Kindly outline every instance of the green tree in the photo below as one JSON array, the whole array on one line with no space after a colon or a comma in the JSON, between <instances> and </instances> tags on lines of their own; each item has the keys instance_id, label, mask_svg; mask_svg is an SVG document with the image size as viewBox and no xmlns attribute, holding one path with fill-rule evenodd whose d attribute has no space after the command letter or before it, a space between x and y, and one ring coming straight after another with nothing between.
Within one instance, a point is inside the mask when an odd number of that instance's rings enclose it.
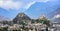
<instances>
[{"instance_id":1,"label":"green tree","mask_svg":"<svg viewBox=\"0 0 60 31\"><path fill-rule=\"evenodd\" d=\"M47 25L46 30L47 31L48 31L48 27L51 25L49 20L45 18L39 20L42 22L42 23Z\"/></svg>"},{"instance_id":2,"label":"green tree","mask_svg":"<svg viewBox=\"0 0 60 31\"><path fill-rule=\"evenodd\" d=\"M24 21L21 21L20 24L23 25L22 29L24 29L26 24Z\"/></svg>"},{"instance_id":3,"label":"green tree","mask_svg":"<svg viewBox=\"0 0 60 31\"><path fill-rule=\"evenodd\" d=\"M47 25L46 30L47 31L48 31L48 27L50 26L50 22L47 20L42 23Z\"/></svg>"},{"instance_id":4,"label":"green tree","mask_svg":"<svg viewBox=\"0 0 60 31\"><path fill-rule=\"evenodd\" d=\"M48 27L52 24L49 23L51 23L46 17L42 17L44 18L33 20L32 19L32 23L38 22L36 23L42 23L47 25L46 30L47 31L48 31Z\"/></svg>"},{"instance_id":5,"label":"green tree","mask_svg":"<svg viewBox=\"0 0 60 31\"><path fill-rule=\"evenodd\" d=\"M7 29L9 28L7 27L3 27L3 29L2 27L3 31L9 31Z\"/></svg>"},{"instance_id":6,"label":"green tree","mask_svg":"<svg viewBox=\"0 0 60 31\"><path fill-rule=\"evenodd\" d=\"M31 23L35 23L37 21L33 19L32 19Z\"/></svg>"},{"instance_id":7,"label":"green tree","mask_svg":"<svg viewBox=\"0 0 60 31\"><path fill-rule=\"evenodd\" d=\"M8 25L12 26L14 24L12 23L14 22L10 21L9 20Z\"/></svg>"},{"instance_id":8,"label":"green tree","mask_svg":"<svg viewBox=\"0 0 60 31\"><path fill-rule=\"evenodd\" d=\"M22 30L18 30L16 31L20 31Z\"/></svg>"}]
</instances>

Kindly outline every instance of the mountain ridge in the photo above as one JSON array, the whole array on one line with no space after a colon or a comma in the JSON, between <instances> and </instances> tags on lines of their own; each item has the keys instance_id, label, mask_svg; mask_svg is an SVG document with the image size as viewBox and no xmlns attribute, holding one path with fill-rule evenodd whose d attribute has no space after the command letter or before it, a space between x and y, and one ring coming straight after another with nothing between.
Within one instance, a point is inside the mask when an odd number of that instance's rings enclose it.
<instances>
[{"instance_id":1,"label":"mountain ridge","mask_svg":"<svg viewBox=\"0 0 60 31\"><path fill-rule=\"evenodd\" d=\"M30 17L29 18L26 14L22 13L18 13L18 14L13 20L14 25L15 24L18 23L19 24L23 22L27 22L31 20Z\"/></svg>"},{"instance_id":2,"label":"mountain ridge","mask_svg":"<svg viewBox=\"0 0 60 31\"><path fill-rule=\"evenodd\" d=\"M0 21L9 21L10 19L4 16L0 15Z\"/></svg>"}]
</instances>

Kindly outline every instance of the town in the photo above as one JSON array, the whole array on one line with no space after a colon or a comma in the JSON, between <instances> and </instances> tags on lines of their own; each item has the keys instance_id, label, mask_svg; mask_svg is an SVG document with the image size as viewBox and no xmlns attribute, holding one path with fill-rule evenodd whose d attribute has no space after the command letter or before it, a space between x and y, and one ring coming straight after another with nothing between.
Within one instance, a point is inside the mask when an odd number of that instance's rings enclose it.
<instances>
[{"instance_id":1,"label":"town","mask_svg":"<svg viewBox=\"0 0 60 31\"><path fill-rule=\"evenodd\" d=\"M0 0L0 31L60 31L60 0Z\"/></svg>"},{"instance_id":2,"label":"town","mask_svg":"<svg viewBox=\"0 0 60 31\"><path fill-rule=\"evenodd\" d=\"M53 23L48 20L48 18L47 18L43 15L41 16L37 19L33 19L29 18L26 14L22 13L18 13L18 15L12 20L14 21L1 21L0 24L0 31L60 31L60 24L58 23Z\"/></svg>"}]
</instances>

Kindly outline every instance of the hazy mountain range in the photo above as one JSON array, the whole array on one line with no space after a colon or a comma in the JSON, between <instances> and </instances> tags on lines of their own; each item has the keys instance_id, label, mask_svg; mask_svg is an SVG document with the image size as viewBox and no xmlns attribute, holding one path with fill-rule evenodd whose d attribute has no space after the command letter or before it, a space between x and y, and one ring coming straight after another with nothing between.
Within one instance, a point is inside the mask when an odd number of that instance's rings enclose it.
<instances>
[{"instance_id":1,"label":"hazy mountain range","mask_svg":"<svg viewBox=\"0 0 60 31\"><path fill-rule=\"evenodd\" d=\"M45 17L51 18L55 17L59 14L60 15L60 6L59 8L57 4L57 6L55 5L51 6L49 2L47 3L42 3L36 2L35 4L31 5L29 9L28 9L23 13L22 12L23 16L22 14L23 18L22 16L23 19L28 19L28 18L31 19L24 14L24 13L28 14L28 16L32 16L31 18L32 18L38 17L43 14L48 15ZM3 20L9 20L9 19L5 17L0 15L0 21ZM6 10L2 8L0 8L0 10L5 10L0 12L3 13L4 13ZM59 19L58 18L54 18L55 21L57 19L59 23L60 19L60 16ZM18 18L13 18L16 19L21 19L20 17ZM16 17L20 16L20 14L16 16ZM34 10L35 13L33 13ZM37 16L38 14L39 16ZM49 4L48 5L48 3L49 3ZM6 12L6 13L7 13L8 12Z\"/></svg>"},{"instance_id":2,"label":"hazy mountain range","mask_svg":"<svg viewBox=\"0 0 60 31\"><path fill-rule=\"evenodd\" d=\"M55 22L59 22L60 20L60 18L54 18L54 19L52 18L56 16L57 17L59 13L60 15L60 8L58 4L57 6L52 3L53 5L54 6L50 5L49 1L48 3L42 3L36 2L35 4L31 5L31 7L26 11L26 15L28 12L28 15L34 16L31 18L35 17L33 18L37 17L38 19L38 17L43 14L47 16L45 17L49 17L47 18L55 20ZM35 11L35 13L32 12ZM38 16L36 15L40 15Z\"/></svg>"},{"instance_id":3,"label":"hazy mountain range","mask_svg":"<svg viewBox=\"0 0 60 31\"><path fill-rule=\"evenodd\" d=\"M49 17L53 19L51 20L54 22L59 22L60 24L60 7L57 8L57 9L49 14Z\"/></svg>"},{"instance_id":4,"label":"hazy mountain range","mask_svg":"<svg viewBox=\"0 0 60 31\"><path fill-rule=\"evenodd\" d=\"M60 14L60 7L57 8L57 9L53 11L48 14L50 18L52 18L56 15Z\"/></svg>"},{"instance_id":5,"label":"hazy mountain range","mask_svg":"<svg viewBox=\"0 0 60 31\"><path fill-rule=\"evenodd\" d=\"M9 21L10 19L5 17L1 15L0 16L0 21Z\"/></svg>"},{"instance_id":6,"label":"hazy mountain range","mask_svg":"<svg viewBox=\"0 0 60 31\"><path fill-rule=\"evenodd\" d=\"M59 6L58 5L54 5L52 2L53 5L49 5L52 3L48 2L48 3L37 2L35 3L29 7L30 8L26 11L25 12L26 14L32 18L37 18L41 15L43 14L47 16L48 18L49 16L49 15L51 12L56 10Z\"/></svg>"}]
</instances>

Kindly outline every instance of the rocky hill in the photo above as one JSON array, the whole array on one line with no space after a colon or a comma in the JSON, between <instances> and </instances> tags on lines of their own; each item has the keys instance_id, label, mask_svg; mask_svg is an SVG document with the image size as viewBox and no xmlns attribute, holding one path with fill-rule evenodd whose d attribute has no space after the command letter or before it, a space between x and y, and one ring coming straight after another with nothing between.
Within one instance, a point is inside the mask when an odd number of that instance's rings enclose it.
<instances>
[{"instance_id":1,"label":"rocky hill","mask_svg":"<svg viewBox=\"0 0 60 31\"><path fill-rule=\"evenodd\" d=\"M18 15L13 19L13 23L18 23L19 24L23 22L26 23L30 21L31 20L26 14L22 13L18 13Z\"/></svg>"}]
</instances>

